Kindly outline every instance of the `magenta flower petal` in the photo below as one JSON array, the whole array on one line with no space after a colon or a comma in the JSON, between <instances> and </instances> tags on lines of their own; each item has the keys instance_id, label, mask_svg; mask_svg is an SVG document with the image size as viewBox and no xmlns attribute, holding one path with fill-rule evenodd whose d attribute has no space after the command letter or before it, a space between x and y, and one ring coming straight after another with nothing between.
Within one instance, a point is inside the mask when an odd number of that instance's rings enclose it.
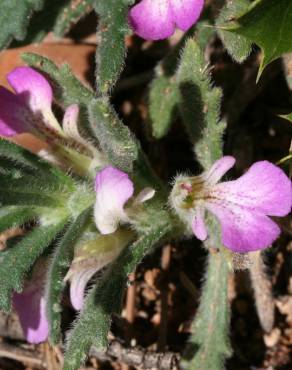
<instances>
[{"instance_id":1,"label":"magenta flower petal","mask_svg":"<svg viewBox=\"0 0 292 370\"><path fill-rule=\"evenodd\" d=\"M48 336L49 332L49 325L46 316L46 304L44 296L43 288L42 284L38 281L31 280L29 284L22 293L14 293L13 298L13 304L19 316L22 328L25 336L28 342L37 344L42 342L46 340Z\"/></svg>"},{"instance_id":2,"label":"magenta flower petal","mask_svg":"<svg viewBox=\"0 0 292 370\"><path fill-rule=\"evenodd\" d=\"M196 213L192 220L192 230L194 234L198 239L202 241L206 240L206 239L208 235L207 229L204 220L204 211L202 208L198 208L196 211Z\"/></svg>"},{"instance_id":3,"label":"magenta flower petal","mask_svg":"<svg viewBox=\"0 0 292 370\"><path fill-rule=\"evenodd\" d=\"M74 128L77 127L77 123L79 115L79 106L76 104L72 104L66 108L63 119L63 128L64 126L68 127L73 126Z\"/></svg>"},{"instance_id":4,"label":"magenta flower petal","mask_svg":"<svg viewBox=\"0 0 292 370\"><path fill-rule=\"evenodd\" d=\"M63 119L63 130L66 136L75 140L78 142L82 142L83 144L87 144L81 137L78 131L79 106L76 104L72 104L66 108Z\"/></svg>"},{"instance_id":5,"label":"magenta flower petal","mask_svg":"<svg viewBox=\"0 0 292 370\"><path fill-rule=\"evenodd\" d=\"M15 94L0 86L0 134L4 136L12 136L22 132L32 132L36 133L44 130L47 135L47 128L54 135L64 136L59 124L56 119L51 109L52 101L52 90L48 82L42 75L31 68L27 67L18 67L11 72L6 78L15 91Z\"/></svg>"},{"instance_id":6,"label":"magenta flower petal","mask_svg":"<svg viewBox=\"0 0 292 370\"><path fill-rule=\"evenodd\" d=\"M267 216L285 216L291 211L292 201L292 188L291 181L281 169L267 161L261 161L256 163L242 176L236 180L218 183L219 179L234 165L235 159L229 156L216 161L210 170L199 176L191 177L180 176L176 181L171 196L171 201L181 218L191 226L194 234L199 240L205 240L207 233L204 222L203 210L206 209L215 215L221 224L223 245L235 252L246 252L258 250L268 247L280 235L280 228Z\"/></svg>"},{"instance_id":7,"label":"magenta flower petal","mask_svg":"<svg viewBox=\"0 0 292 370\"><path fill-rule=\"evenodd\" d=\"M252 165L246 173L238 179L233 181L225 182L216 185L216 193L221 194L220 196L226 196L229 202L249 208L253 212L261 212L267 215L276 216L283 216L287 214L291 211L292 191L291 181L280 168L267 161L261 161Z\"/></svg>"},{"instance_id":8,"label":"magenta flower petal","mask_svg":"<svg viewBox=\"0 0 292 370\"><path fill-rule=\"evenodd\" d=\"M186 32L197 20L203 8L204 2L203 0L143 0L132 8L129 13L129 20L135 33L146 40L154 40L165 39L173 34L176 26Z\"/></svg>"},{"instance_id":9,"label":"magenta flower petal","mask_svg":"<svg viewBox=\"0 0 292 370\"><path fill-rule=\"evenodd\" d=\"M218 218L220 222L222 230L222 243L228 248L235 252L243 253L262 249L270 246L279 235L280 233L280 229L275 222L265 215L239 206L229 204L228 202L219 201L217 202L208 202L205 207Z\"/></svg>"},{"instance_id":10,"label":"magenta flower petal","mask_svg":"<svg viewBox=\"0 0 292 370\"><path fill-rule=\"evenodd\" d=\"M130 22L136 34L143 38L147 40L155 40L164 39L170 36L174 33L175 28L175 24L172 15L170 4L168 0L143 0L135 6L130 10L129 17Z\"/></svg>"},{"instance_id":11,"label":"magenta flower petal","mask_svg":"<svg viewBox=\"0 0 292 370\"><path fill-rule=\"evenodd\" d=\"M80 110L79 111L79 106L76 104L72 104L66 108L63 118L63 131L66 137L72 139L78 143L82 144L82 145L88 149L92 149L93 147L93 152L96 153L97 152L90 142L89 142L80 135L79 131L78 122Z\"/></svg>"},{"instance_id":12,"label":"magenta flower petal","mask_svg":"<svg viewBox=\"0 0 292 370\"><path fill-rule=\"evenodd\" d=\"M73 307L77 310L81 310L83 306L85 293L85 289L87 285L87 284L94 274L99 270L99 266L96 268L84 269L73 273L72 276L70 287L70 299Z\"/></svg>"},{"instance_id":13,"label":"magenta flower petal","mask_svg":"<svg viewBox=\"0 0 292 370\"><path fill-rule=\"evenodd\" d=\"M28 118L29 113L23 105L19 97L9 91L5 88L0 86L0 135L7 137L16 135L16 134L28 131L29 129L26 120L27 116Z\"/></svg>"},{"instance_id":14,"label":"magenta flower petal","mask_svg":"<svg viewBox=\"0 0 292 370\"><path fill-rule=\"evenodd\" d=\"M225 173L233 167L235 163L235 158L231 156L225 156L220 159L216 161L215 162L210 169L211 170L208 170L204 176L206 181L210 184L216 184L225 174Z\"/></svg>"},{"instance_id":15,"label":"magenta flower petal","mask_svg":"<svg viewBox=\"0 0 292 370\"><path fill-rule=\"evenodd\" d=\"M29 107L33 112L44 111L50 110L51 108L53 96L51 87L47 80L39 73L33 69L29 67L16 67L12 72L7 75L7 79L9 83L13 88L15 92L21 96L23 100Z\"/></svg>"},{"instance_id":16,"label":"magenta flower petal","mask_svg":"<svg viewBox=\"0 0 292 370\"><path fill-rule=\"evenodd\" d=\"M204 5L204 0L169 0L170 2L173 16L173 20L175 21L177 27L184 31L187 31L198 19L200 15Z\"/></svg>"},{"instance_id":17,"label":"magenta flower petal","mask_svg":"<svg viewBox=\"0 0 292 370\"><path fill-rule=\"evenodd\" d=\"M106 234L113 233L117 228L119 222L128 220L124 210L124 205L134 193L134 188L132 182L127 174L115 168L109 166L97 173L95 181L96 201L94 211L95 220L97 227L102 234Z\"/></svg>"},{"instance_id":18,"label":"magenta flower petal","mask_svg":"<svg viewBox=\"0 0 292 370\"><path fill-rule=\"evenodd\" d=\"M277 238L280 233L280 229L267 215L278 216L283 216L289 213L291 209L292 195L291 181L280 168L267 161L260 161L251 166L249 170L237 180L224 182L214 185L210 193L210 197L206 202L206 208L217 216L222 226L222 236L223 244L234 251L241 252L253 251L267 247Z\"/></svg>"}]
</instances>

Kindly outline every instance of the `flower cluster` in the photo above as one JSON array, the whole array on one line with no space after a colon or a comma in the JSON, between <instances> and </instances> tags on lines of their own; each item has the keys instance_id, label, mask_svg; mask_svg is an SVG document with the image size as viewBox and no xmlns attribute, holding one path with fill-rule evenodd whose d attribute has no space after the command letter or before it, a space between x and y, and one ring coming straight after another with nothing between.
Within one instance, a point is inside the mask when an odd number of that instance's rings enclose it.
<instances>
[{"instance_id":1,"label":"flower cluster","mask_svg":"<svg viewBox=\"0 0 292 370\"><path fill-rule=\"evenodd\" d=\"M88 231L87 236L76 245L74 259L64 281L70 281L70 297L72 305L77 311L82 309L86 288L90 280L97 272L116 258L124 247L135 238L135 233L124 224L135 224L134 216L141 208L143 204L155 195L154 189L146 188L135 194L134 184L127 173L110 166L106 157L79 133L78 123L79 117L79 107L75 104L66 107L61 126L52 111L53 97L52 88L47 80L37 71L28 67L19 67L6 76L13 92L0 86L0 136L11 137L28 131L46 141L53 150L46 154L47 159L52 159L62 167L68 158L70 165L77 173L96 180L92 187L95 191L94 218L94 232ZM261 161L253 164L247 172L236 180L219 182L226 172L234 166L236 160L230 155L217 160L209 170L197 176L177 176L169 198L174 211L187 227L201 241L207 240L208 232L205 221L205 213L210 211L218 220L221 227L222 245L235 252L244 253L258 250L268 247L280 235L280 228L270 216L285 216L291 211L292 199L291 181L283 171L268 161ZM198 19L204 4L204 0L142 0L130 10L129 20L135 32L143 38L151 40L163 39L172 35L176 27L186 32ZM13 294L13 304L18 313L27 340L32 343L42 342L48 337L49 327L46 315L46 298L44 287L46 272L44 268L37 265L34 269L32 276L25 284L22 292Z\"/></svg>"}]
</instances>

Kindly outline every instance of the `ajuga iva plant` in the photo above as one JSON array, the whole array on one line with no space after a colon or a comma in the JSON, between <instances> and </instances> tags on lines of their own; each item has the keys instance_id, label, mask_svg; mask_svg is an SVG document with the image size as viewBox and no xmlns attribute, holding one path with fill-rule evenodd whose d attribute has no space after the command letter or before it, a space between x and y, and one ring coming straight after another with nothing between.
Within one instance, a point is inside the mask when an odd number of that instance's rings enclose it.
<instances>
[{"instance_id":1,"label":"ajuga iva plant","mask_svg":"<svg viewBox=\"0 0 292 370\"><path fill-rule=\"evenodd\" d=\"M206 60L210 39L200 35L206 23L217 29L223 43L231 55L241 62L249 55L251 42L256 42L263 50L262 70L267 63L291 50L292 24L289 13L282 13L292 6L288 0L247 2L226 2L219 15L217 0L204 5L204 0L115 0L76 1L54 2L49 23L37 21L35 12L42 9L41 18L48 7L49 1L24 1L16 12L14 30L0 14L3 25L0 45L6 46L15 38L19 41L31 40L50 30L61 36L86 13L94 9L98 17L95 81L95 91L81 83L67 64L58 66L46 57L30 53L22 55L25 66L16 67L6 75L9 88L0 86L0 232L21 227L21 236L10 238L0 253L0 308L4 311L16 310L28 343L40 343L47 340L54 344L62 343L64 350L64 370L76 370L84 364L92 346L101 351L106 350L113 317L121 313L129 276L155 248L169 242L180 244L189 239L194 248L204 248L207 262L201 292L188 341L183 345L181 367L188 370L221 370L232 353L230 342L230 303L228 297L228 278L236 268L235 260L255 261L251 271L256 303L263 329L272 330L274 308L271 289L261 256L261 250L268 248L281 234L278 219L290 214L292 202L291 181L281 168L263 158L244 168L246 172L232 179L228 171L235 166L236 157L224 152L224 134L229 132L221 108L223 92L213 84L211 67ZM126 46L136 42L126 42L126 37L146 39L143 48L172 36L167 55L159 61L147 88L149 113L154 139L148 134L136 136L132 122L123 122L115 104L116 84L123 69L127 65ZM167 167L170 149L158 164L148 140L161 150L168 134L173 141L186 136L192 151L188 152L188 170L179 160L173 180ZM43 141L43 148L35 154L12 142L22 133L33 135ZM62 331L62 317L65 305L70 304L78 313L67 332ZM261 287L265 287L270 303L268 324L263 315L263 304L260 293ZM274 16L281 21L281 28L272 23L268 41L266 35L267 26ZM4 10L10 20L11 10L8 0L4 0ZM127 85L143 88L139 78Z\"/></svg>"}]
</instances>

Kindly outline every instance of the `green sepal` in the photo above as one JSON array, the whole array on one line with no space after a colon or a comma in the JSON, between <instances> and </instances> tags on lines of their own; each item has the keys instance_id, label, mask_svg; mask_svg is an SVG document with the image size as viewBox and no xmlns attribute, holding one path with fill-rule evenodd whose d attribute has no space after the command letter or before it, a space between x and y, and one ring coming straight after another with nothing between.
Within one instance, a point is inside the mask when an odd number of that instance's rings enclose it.
<instances>
[{"instance_id":1,"label":"green sepal","mask_svg":"<svg viewBox=\"0 0 292 370\"><path fill-rule=\"evenodd\" d=\"M154 246L161 242L169 233L171 229L171 225L167 224L162 228L155 228L147 234L142 236L134 243L125 248L117 259L108 269L103 277L88 295L85 302L85 306L74 328L70 334L68 340L68 347L65 356L65 361L63 370L77 370L85 360L91 346L94 345L100 349L104 349L107 344L107 337L110 327L112 314L121 312L122 300L128 276L137 266L141 261L145 254L150 252Z\"/></svg>"},{"instance_id":2,"label":"green sepal","mask_svg":"<svg viewBox=\"0 0 292 370\"><path fill-rule=\"evenodd\" d=\"M199 161L204 168L209 168L216 160L222 156L222 138L225 127L225 124L219 120L221 99L222 95L221 90L217 88L211 88L208 68L204 60L202 51L199 46L193 39L189 39L186 43L182 53L179 67L177 73L177 78L181 96L180 105L180 109L185 127L192 143L193 143L195 152Z\"/></svg>"},{"instance_id":3,"label":"green sepal","mask_svg":"<svg viewBox=\"0 0 292 370\"><path fill-rule=\"evenodd\" d=\"M129 5L133 4L135 0L95 0L95 9L99 16L98 36L101 38L101 43L97 50L96 56L97 72L97 91L103 95L107 95L117 80L123 68L126 53L125 36L130 33L128 22L128 9Z\"/></svg>"},{"instance_id":4,"label":"green sepal","mask_svg":"<svg viewBox=\"0 0 292 370\"><path fill-rule=\"evenodd\" d=\"M71 223L66 232L58 244L49 268L47 288L47 314L50 325L50 339L55 345L60 340L61 328L60 330L61 320L61 298L63 289L65 285L64 278L69 268L74 256L74 250L77 240L82 237L82 233L89 220L92 211L91 207L84 211Z\"/></svg>"},{"instance_id":5,"label":"green sepal","mask_svg":"<svg viewBox=\"0 0 292 370\"><path fill-rule=\"evenodd\" d=\"M53 224L46 226L38 226L26 235L15 245L0 252L0 274L1 278L0 291L0 308L6 312L10 311L12 291L21 292L23 281L25 277L25 274L29 272L37 258L40 256L62 230L64 227L67 220L62 219Z\"/></svg>"},{"instance_id":6,"label":"green sepal","mask_svg":"<svg viewBox=\"0 0 292 370\"><path fill-rule=\"evenodd\" d=\"M123 124L110 104L107 98L99 98L92 101L89 106L89 118L92 131L98 140L103 151L108 157L111 163L115 166L125 171L130 172L132 171L133 163L137 158L139 149L138 144L128 127Z\"/></svg>"}]
</instances>

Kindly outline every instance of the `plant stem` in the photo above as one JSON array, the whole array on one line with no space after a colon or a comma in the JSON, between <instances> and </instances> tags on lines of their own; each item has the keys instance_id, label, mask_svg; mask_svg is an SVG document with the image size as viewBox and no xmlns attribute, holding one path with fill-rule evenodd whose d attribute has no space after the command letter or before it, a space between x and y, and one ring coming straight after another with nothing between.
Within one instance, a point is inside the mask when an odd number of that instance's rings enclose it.
<instances>
[{"instance_id":1,"label":"plant stem","mask_svg":"<svg viewBox=\"0 0 292 370\"><path fill-rule=\"evenodd\" d=\"M228 329L230 318L230 313L227 292L227 282L229 270L229 266L227 258L220 250L209 252L207 271L206 269L206 279L204 285L200 304L197 315L193 324L192 331L193 333L184 355L186 361L191 358L193 360L183 363L185 370L221 370L223 364L224 358L231 356L231 350L228 335Z\"/></svg>"}]
</instances>

